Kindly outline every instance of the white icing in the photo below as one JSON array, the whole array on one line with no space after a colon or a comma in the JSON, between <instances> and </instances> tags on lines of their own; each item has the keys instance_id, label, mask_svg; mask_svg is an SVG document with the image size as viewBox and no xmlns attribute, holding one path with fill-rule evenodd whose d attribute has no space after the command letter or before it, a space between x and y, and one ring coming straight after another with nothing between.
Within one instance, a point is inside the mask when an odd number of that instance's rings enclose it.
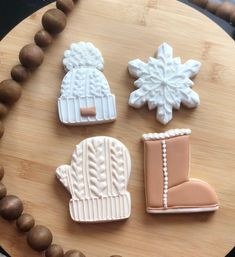
<instances>
[{"instance_id":1,"label":"white icing","mask_svg":"<svg viewBox=\"0 0 235 257\"><path fill-rule=\"evenodd\" d=\"M151 133L143 134L142 138L144 141L151 140L156 140L168 138L172 137L185 135L189 135L191 134L191 130L189 129L172 129L162 133Z\"/></svg>"},{"instance_id":2,"label":"white icing","mask_svg":"<svg viewBox=\"0 0 235 257\"><path fill-rule=\"evenodd\" d=\"M127 191L127 187L131 170L131 162L130 155L126 147L119 141L113 138L101 136L86 139L77 145L72 157L71 165L63 165L57 168L56 173L57 177L70 193L72 197L70 201L70 213L73 220L80 222L101 222L119 220L129 218L131 211L131 201L129 192Z\"/></svg>"},{"instance_id":3,"label":"white icing","mask_svg":"<svg viewBox=\"0 0 235 257\"><path fill-rule=\"evenodd\" d=\"M166 210L168 207L168 198L167 200L168 194L167 195L168 191L168 175L167 160L166 147L167 149L166 141L164 140L161 142L162 146L162 153L163 169L162 167L163 173L163 206Z\"/></svg>"},{"instance_id":4,"label":"white icing","mask_svg":"<svg viewBox=\"0 0 235 257\"><path fill-rule=\"evenodd\" d=\"M104 62L100 51L90 43L81 42L71 44L70 50L65 51L63 63L68 72L63 79L61 87L61 95L58 101L58 109L61 122L68 125L83 125L109 122L116 119L116 109L115 96L111 94L109 85L104 75L100 70L102 70ZM96 116L81 116L80 108L96 107Z\"/></svg>"},{"instance_id":5,"label":"white icing","mask_svg":"<svg viewBox=\"0 0 235 257\"><path fill-rule=\"evenodd\" d=\"M172 113L173 109L179 109L181 103L190 108L196 107L200 102L199 95L191 89L192 85L194 84L190 78L194 76L199 72L201 64L200 62L194 60L190 60L183 64L181 64L181 59L178 57L173 59L173 48L166 43L164 43L159 47L155 58L150 57L147 63L145 63L138 59L130 61L128 64L128 68L131 75L137 79L134 84L138 89L131 93L128 104L138 109L146 103L147 103L150 110L157 108L157 112L156 116L157 120L163 124L167 124L172 118Z\"/></svg>"}]
</instances>

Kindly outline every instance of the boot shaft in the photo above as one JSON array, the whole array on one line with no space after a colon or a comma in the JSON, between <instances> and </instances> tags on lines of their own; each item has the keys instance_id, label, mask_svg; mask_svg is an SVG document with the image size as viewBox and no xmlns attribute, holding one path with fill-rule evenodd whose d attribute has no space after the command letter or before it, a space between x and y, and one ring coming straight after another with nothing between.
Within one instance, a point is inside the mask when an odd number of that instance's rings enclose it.
<instances>
[{"instance_id":1,"label":"boot shaft","mask_svg":"<svg viewBox=\"0 0 235 257\"><path fill-rule=\"evenodd\" d=\"M144 145L145 184L146 194L146 198L147 206L152 207L156 207L167 206L167 195L168 189L181 183L185 182L189 180L189 162L190 164L189 137L191 131L187 129L180 130L171 130L165 133L161 133L147 134L143 135Z\"/></svg>"}]
</instances>

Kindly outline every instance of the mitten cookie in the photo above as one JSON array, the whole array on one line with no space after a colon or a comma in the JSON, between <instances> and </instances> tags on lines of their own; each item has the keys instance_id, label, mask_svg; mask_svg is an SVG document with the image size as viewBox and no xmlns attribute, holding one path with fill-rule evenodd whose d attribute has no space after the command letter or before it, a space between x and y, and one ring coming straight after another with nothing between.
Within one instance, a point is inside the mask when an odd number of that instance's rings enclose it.
<instances>
[{"instance_id":1,"label":"mitten cookie","mask_svg":"<svg viewBox=\"0 0 235 257\"><path fill-rule=\"evenodd\" d=\"M127 190L127 187L131 170L131 162L130 155L126 147L119 141L110 137L99 136L86 139L77 145L72 157L71 165L63 165L57 168L56 173L57 177L70 193L72 197L69 204L70 212L72 219L79 222L102 222L119 220L129 218L131 211L131 201L130 194Z\"/></svg>"},{"instance_id":2,"label":"mitten cookie","mask_svg":"<svg viewBox=\"0 0 235 257\"><path fill-rule=\"evenodd\" d=\"M69 125L85 125L103 123L114 121L116 118L116 109L115 96L111 94L108 82L102 72L104 65L104 61L101 52L90 43L81 42L71 44L70 49L64 52L64 56L63 63L67 72L62 82L61 89L61 95L58 101L59 118L62 123Z\"/></svg>"},{"instance_id":3,"label":"mitten cookie","mask_svg":"<svg viewBox=\"0 0 235 257\"><path fill-rule=\"evenodd\" d=\"M199 72L201 64L200 62L194 60L190 60L183 64L181 64L181 59L178 57L173 59L173 49L168 44L164 43L159 47L155 58L150 57L147 63L145 63L138 59L128 62L128 68L130 73L133 77L138 78L134 83L138 89L131 93L129 100L129 104L137 109L147 103L150 110L157 108L156 119L163 124L167 124L172 119L173 109L179 109L182 102L186 107L191 108L196 107L200 102L198 94L191 89L192 85L194 84L190 78L194 77Z\"/></svg>"},{"instance_id":4,"label":"mitten cookie","mask_svg":"<svg viewBox=\"0 0 235 257\"><path fill-rule=\"evenodd\" d=\"M198 179L193 179L189 177L190 167L190 159L189 136L192 132L188 129L176 129L174 130L170 130L164 133L151 133L143 135L144 145L145 178L146 204L147 212L152 213L182 213L201 212L214 211L218 209L218 200L214 189L207 183Z\"/></svg>"}]
</instances>

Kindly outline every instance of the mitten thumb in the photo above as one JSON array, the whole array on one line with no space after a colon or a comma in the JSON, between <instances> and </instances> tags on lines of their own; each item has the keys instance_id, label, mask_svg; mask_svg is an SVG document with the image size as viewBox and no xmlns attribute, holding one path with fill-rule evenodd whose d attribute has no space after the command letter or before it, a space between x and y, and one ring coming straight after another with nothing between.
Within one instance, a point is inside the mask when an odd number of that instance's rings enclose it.
<instances>
[{"instance_id":1,"label":"mitten thumb","mask_svg":"<svg viewBox=\"0 0 235 257\"><path fill-rule=\"evenodd\" d=\"M59 166L56 170L56 175L57 177L60 181L70 193L71 195L72 190L71 185L69 179L69 175L71 167L68 165L63 165Z\"/></svg>"}]
</instances>

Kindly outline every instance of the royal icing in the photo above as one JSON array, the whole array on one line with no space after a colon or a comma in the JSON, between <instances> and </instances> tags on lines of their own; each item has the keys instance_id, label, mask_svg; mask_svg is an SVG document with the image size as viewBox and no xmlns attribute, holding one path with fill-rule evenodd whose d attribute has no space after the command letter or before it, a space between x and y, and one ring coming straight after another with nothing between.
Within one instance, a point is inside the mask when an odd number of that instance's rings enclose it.
<instances>
[{"instance_id":1,"label":"royal icing","mask_svg":"<svg viewBox=\"0 0 235 257\"><path fill-rule=\"evenodd\" d=\"M187 108L192 108L198 106L199 102L199 95L194 91L191 88L194 84L190 78L194 77L199 72L201 64L200 62L194 60L190 60L183 64L182 65L180 57L173 58L173 48L164 42L158 49L155 58L150 57L147 63L145 63L138 59L130 61L128 64L129 73L137 79L134 83L138 89L130 94L129 105L138 108L147 103L150 110L157 108L157 112L156 116L157 120L163 124L167 124L172 118L173 109L179 109L182 102Z\"/></svg>"}]
</instances>

